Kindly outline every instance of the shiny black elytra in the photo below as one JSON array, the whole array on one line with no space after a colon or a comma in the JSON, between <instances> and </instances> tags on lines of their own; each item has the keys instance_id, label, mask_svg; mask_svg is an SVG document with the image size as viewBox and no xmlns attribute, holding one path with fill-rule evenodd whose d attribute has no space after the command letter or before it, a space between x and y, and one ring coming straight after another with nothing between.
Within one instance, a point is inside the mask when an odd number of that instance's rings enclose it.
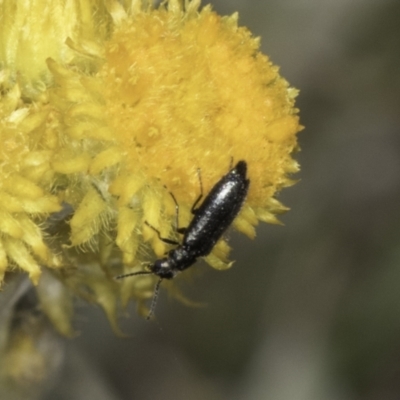
<instances>
[{"instance_id":1,"label":"shiny black elytra","mask_svg":"<svg viewBox=\"0 0 400 400\"><path fill-rule=\"evenodd\" d=\"M153 274L160 278L156 285L150 310L147 320L151 317L154 311L160 285L163 279L172 279L179 273L193 265L199 257L207 256L238 214L246 198L250 181L246 178L247 166L246 161L239 161L234 167L215 184L200 206L196 208L203 196L202 184L200 178L201 193L193 205L192 212L194 216L187 228L177 228L178 233L184 234L181 243L161 237L160 232L152 226L146 222L148 226L155 230L161 241L178 246L168 252L166 257L157 260L148 266L148 270L116 276L116 279L121 279L129 276ZM170 193L176 205L176 218L178 222L179 207L174 195Z\"/></svg>"}]
</instances>

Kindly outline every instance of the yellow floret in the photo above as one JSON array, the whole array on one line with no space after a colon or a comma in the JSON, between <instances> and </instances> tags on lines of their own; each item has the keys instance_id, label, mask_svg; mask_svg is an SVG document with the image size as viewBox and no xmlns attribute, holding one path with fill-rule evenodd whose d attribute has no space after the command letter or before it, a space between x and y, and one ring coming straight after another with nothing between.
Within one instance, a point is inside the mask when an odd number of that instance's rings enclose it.
<instances>
[{"instance_id":1,"label":"yellow floret","mask_svg":"<svg viewBox=\"0 0 400 400\"><path fill-rule=\"evenodd\" d=\"M1 89L0 120L0 283L3 273L16 267L23 268L36 283L44 266L63 266L59 279L75 293L101 305L115 326L115 313L118 295L125 304L132 295L141 301L151 296L154 277L146 276L116 285L112 279L117 273L143 269L143 264L163 255L169 248L145 222L159 230L162 236L180 240L175 228L175 205L169 192L174 194L179 204L179 226L187 226L192 217L190 210L200 191L198 175L199 169L205 195L238 160L246 160L251 185L245 205L232 225L250 237L254 237L257 222L279 223L277 215L287 210L275 197L281 189L294 183L290 176L299 169L291 154L297 149L296 133L301 129L294 103L297 92L278 74L278 68L259 50L260 40L238 24L238 16L221 17L208 6L200 9L200 0L186 1L170 0L155 8L143 0L104 2L100 0L61 2L56 1L53 9L43 0L30 0L20 5L7 0L0 5L0 13L8 13L0 32L0 81ZM205 260L216 269L230 268L229 245L222 239ZM67 213L61 217L62 227L51 237L45 233L45 223L49 215L62 210ZM21 29L33 33L25 37Z\"/></svg>"}]
</instances>

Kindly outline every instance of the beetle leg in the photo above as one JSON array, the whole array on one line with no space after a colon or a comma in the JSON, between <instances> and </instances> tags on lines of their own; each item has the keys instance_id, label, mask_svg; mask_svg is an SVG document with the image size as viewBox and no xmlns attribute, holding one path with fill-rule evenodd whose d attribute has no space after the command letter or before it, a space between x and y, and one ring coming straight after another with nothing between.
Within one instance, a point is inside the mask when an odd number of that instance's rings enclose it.
<instances>
[{"instance_id":1,"label":"beetle leg","mask_svg":"<svg viewBox=\"0 0 400 400\"><path fill-rule=\"evenodd\" d=\"M182 229L184 230L187 228L180 228L179 227L179 206L177 201L173 193L171 192L169 192L175 204L176 214L175 218L176 218L175 224L175 228L178 233L182 233L181 232Z\"/></svg>"},{"instance_id":2,"label":"beetle leg","mask_svg":"<svg viewBox=\"0 0 400 400\"><path fill-rule=\"evenodd\" d=\"M145 224L155 231L156 232L159 239L165 243L173 245L179 245L179 242L175 241L174 240L162 237L159 231L153 226L146 221L145 220Z\"/></svg>"},{"instance_id":3,"label":"beetle leg","mask_svg":"<svg viewBox=\"0 0 400 400\"><path fill-rule=\"evenodd\" d=\"M196 214L197 210L196 207L202 198L203 196L203 186L201 176L201 171L199 167L197 170L199 180L200 188L200 194L192 206L191 211L192 214Z\"/></svg>"}]
</instances>

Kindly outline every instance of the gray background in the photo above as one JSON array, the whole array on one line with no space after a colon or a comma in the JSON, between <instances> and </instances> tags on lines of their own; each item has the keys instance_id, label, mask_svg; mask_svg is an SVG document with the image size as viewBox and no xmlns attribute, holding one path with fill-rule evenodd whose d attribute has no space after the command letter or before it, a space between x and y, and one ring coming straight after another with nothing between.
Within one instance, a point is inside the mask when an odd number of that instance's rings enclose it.
<instances>
[{"instance_id":1,"label":"gray background","mask_svg":"<svg viewBox=\"0 0 400 400\"><path fill-rule=\"evenodd\" d=\"M297 157L302 167L297 185L282 192L279 199L293 210L282 217L285 227L260 225L254 242L236 233L230 234L235 265L229 272L217 272L202 264L196 267L198 274L184 289L191 299L208 303L204 308L189 308L162 295L157 306L157 321L149 324L136 316L132 306L129 318L120 321L129 338L116 338L101 311L81 304L76 311L76 324L81 336L66 342L65 362L46 399L71 400L185 399L308 400L400 399L400 232L398 223L400 211L400 2L376 0L268 0L214 0L214 9L223 15L239 11L240 23L262 38L262 49L281 69L282 75L301 92L297 103L305 130L298 136L302 150Z\"/></svg>"}]
</instances>

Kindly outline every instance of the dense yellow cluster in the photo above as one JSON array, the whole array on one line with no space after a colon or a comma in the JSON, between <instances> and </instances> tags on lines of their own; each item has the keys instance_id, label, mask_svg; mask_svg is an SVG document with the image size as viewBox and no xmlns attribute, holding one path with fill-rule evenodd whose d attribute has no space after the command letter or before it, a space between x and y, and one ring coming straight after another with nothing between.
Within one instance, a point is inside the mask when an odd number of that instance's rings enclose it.
<instances>
[{"instance_id":1,"label":"dense yellow cluster","mask_svg":"<svg viewBox=\"0 0 400 400\"><path fill-rule=\"evenodd\" d=\"M168 191L174 192L180 206L180 225L185 227L190 219L190 208L200 191L196 172L200 167L205 193L226 173L232 161L247 160L251 183L248 199L233 225L252 238L258 220L276 224L276 215L286 209L274 197L280 189L291 184L290 175L299 169L291 155L297 146L296 135L300 128L294 102L297 93L278 73L278 69L259 50L259 42L246 28L238 27L236 14L222 18L208 6L201 9L198 1L171 0L155 9L145 1L134 0L122 6L118 1L76 0L51 2L32 0L20 4L10 0L4 0L0 6L4 23L0 31L0 283L5 271L17 267L29 273L35 284L43 267L55 268L57 278L74 292L102 305L110 318L114 317L118 297L125 303L129 298L146 299L151 295L153 278L149 276L124 281L120 286L111 279L115 274L141 268L141 262L160 256L168 249L143 222L147 221L168 237L174 238L174 204ZM222 240L206 261L215 268L224 269L230 265L226 258L230 247ZM71 209L65 227L56 232L49 216L67 208Z\"/></svg>"},{"instance_id":2,"label":"dense yellow cluster","mask_svg":"<svg viewBox=\"0 0 400 400\"><path fill-rule=\"evenodd\" d=\"M6 89L0 99L0 235L0 284L3 279L6 270L15 265L28 272L33 282L37 284L41 271L40 264L52 267L61 265L56 255L50 251L45 242L41 226L46 216L61 209L59 199L48 191L54 179L54 173L50 165L52 154L48 151L36 148L34 144L38 137L37 133L45 127L48 112L44 109L39 110L33 105L23 105L20 99L21 94L17 85L8 86L8 82L3 79L0 86Z\"/></svg>"}]
</instances>

